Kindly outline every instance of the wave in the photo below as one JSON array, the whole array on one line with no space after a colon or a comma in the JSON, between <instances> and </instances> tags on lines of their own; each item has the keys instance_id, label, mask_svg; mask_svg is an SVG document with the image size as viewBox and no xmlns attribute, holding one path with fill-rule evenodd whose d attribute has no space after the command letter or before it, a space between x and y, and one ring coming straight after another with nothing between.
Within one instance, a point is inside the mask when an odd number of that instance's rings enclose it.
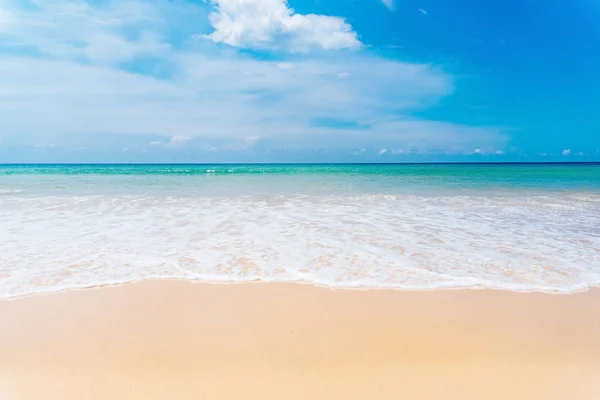
<instances>
[{"instance_id":1,"label":"wave","mask_svg":"<svg viewBox=\"0 0 600 400\"><path fill-rule=\"evenodd\" d=\"M0 199L0 297L6 297L151 279L181 279L210 282L238 282L261 281L294 282L344 288L388 288L414 290L468 287L531 291L572 292L600 283L600 195L563 193L544 196L470 196L358 195L354 196L264 195L216 198L195 196L160 196L148 194L132 196L99 195L81 196L5 196Z\"/></svg>"}]
</instances>

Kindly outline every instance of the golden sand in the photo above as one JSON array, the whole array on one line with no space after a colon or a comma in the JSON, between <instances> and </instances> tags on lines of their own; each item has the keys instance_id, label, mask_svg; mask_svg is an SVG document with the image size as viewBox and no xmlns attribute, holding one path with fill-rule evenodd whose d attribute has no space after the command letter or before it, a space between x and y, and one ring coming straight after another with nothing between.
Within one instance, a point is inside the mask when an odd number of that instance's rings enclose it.
<instances>
[{"instance_id":1,"label":"golden sand","mask_svg":"<svg viewBox=\"0 0 600 400\"><path fill-rule=\"evenodd\" d=\"M150 281L142 283L0 301L0 399L305 399L505 399L584 400L600 399L600 290L568 295L475 290L434 291L430 292L333 290L295 284L244 284L216 285L169 281Z\"/></svg>"}]
</instances>

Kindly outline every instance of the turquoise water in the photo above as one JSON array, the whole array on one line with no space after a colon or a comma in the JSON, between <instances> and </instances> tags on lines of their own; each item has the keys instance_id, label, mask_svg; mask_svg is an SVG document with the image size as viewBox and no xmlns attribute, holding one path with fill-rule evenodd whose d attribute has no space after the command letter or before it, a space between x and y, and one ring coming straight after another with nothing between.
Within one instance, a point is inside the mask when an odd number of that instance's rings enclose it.
<instances>
[{"instance_id":1,"label":"turquoise water","mask_svg":"<svg viewBox=\"0 0 600 400\"><path fill-rule=\"evenodd\" d=\"M413 164L361 165L0 165L0 297L143 280L169 278L222 282L259 281L299 282L338 287L390 288L415 290L457 287L486 287L512 290L573 291L600 284L600 164Z\"/></svg>"},{"instance_id":2,"label":"turquoise water","mask_svg":"<svg viewBox=\"0 0 600 400\"><path fill-rule=\"evenodd\" d=\"M207 195L232 194L249 194L261 192L354 193L408 193L462 191L526 190L551 191L600 191L600 163L579 164L328 164L306 165L298 164L246 165L226 164L208 165L0 165L0 190L16 189L61 192L93 191L96 186L104 190L123 191L138 189L175 190L180 193L203 193Z\"/></svg>"},{"instance_id":3,"label":"turquoise water","mask_svg":"<svg viewBox=\"0 0 600 400\"><path fill-rule=\"evenodd\" d=\"M600 178L600 163L577 163L555 164L113 164L47 164L43 165L29 164L0 164L0 176L23 175L165 175L171 176L210 175L244 175L248 176L265 175L368 176L393 177L411 179L449 179L453 182L475 182L533 183L537 182L552 183L559 185L567 183L587 184L598 186Z\"/></svg>"}]
</instances>

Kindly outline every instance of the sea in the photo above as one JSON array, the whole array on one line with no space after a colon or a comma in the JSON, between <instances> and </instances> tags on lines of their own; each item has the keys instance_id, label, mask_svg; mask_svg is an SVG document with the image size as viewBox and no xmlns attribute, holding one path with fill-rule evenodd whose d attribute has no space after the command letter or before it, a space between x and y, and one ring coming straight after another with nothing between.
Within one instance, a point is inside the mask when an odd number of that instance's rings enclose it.
<instances>
[{"instance_id":1,"label":"sea","mask_svg":"<svg viewBox=\"0 0 600 400\"><path fill-rule=\"evenodd\" d=\"M345 164L41 165L0 165L0 299L153 279L179 279L218 283L241 282L296 282L337 288L427 290L457 288L489 288L519 291L575 292L600 284L600 163L552 164Z\"/></svg>"}]
</instances>

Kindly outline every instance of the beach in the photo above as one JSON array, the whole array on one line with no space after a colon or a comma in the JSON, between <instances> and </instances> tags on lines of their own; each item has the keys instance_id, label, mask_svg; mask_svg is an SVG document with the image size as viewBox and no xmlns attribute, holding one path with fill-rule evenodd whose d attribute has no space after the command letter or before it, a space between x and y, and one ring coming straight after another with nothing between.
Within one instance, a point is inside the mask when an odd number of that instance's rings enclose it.
<instances>
[{"instance_id":1,"label":"beach","mask_svg":"<svg viewBox=\"0 0 600 400\"><path fill-rule=\"evenodd\" d=\"M51 399L241 399L333 399L597 399L600 395L600 290L568 294L524 293L490 290L403 291L399 290L336 290L308 285L271 283L214 284L164 280L56 293L0 301L0 398L8 400Z\"/></svg>"},{"instance_id":2,"label":"beach","mask_svg":"<svg viewBox=\"0 0 600 400\"><path fill-rule=\"evenodd\" d=\"M591 400L600 396L600 164L546 165L403 165L397 164L107 165L0 165L0 400L141 399L316 399L471 400L490 399Z\"/></svg>"},{"instance_id":3,"label":"beach","mask_svg":"<svg viewBox=\"0 0 600 400\"><path fill-rule=\"evenodd\" d=\"M600 0L550 2L500 1L134 0L0 0L0 400L600 400L600 121L597 96L600 91Z\"/></svg>"}]
</instances>

